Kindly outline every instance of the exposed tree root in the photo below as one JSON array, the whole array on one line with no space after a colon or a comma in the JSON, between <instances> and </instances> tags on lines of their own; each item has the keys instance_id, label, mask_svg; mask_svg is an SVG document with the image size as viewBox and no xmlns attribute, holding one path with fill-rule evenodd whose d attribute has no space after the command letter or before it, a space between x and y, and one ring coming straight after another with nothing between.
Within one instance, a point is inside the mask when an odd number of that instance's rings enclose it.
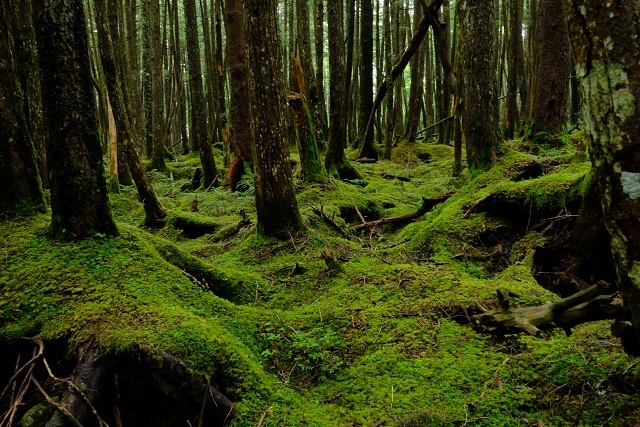
<instances>
[{"instance_id":1,"label":"exposed tree root","mask_svg":"<svg viewBox=\"0 0 640 427\"><path fill-rule=\"evenodd\" d=\"M87 341L77 347L75 353L76 366L72 375L65 379L55 375L45 356L45 344L39 339L28 339L36 345L29 360L21 366L19 362L25 350L18 351L14 374L10 378L0 397L0 405L4 412L0 416L0 427L14 427L24 415L27 407L41 401L50 406L54 412L46 414L42 421L49 427L83 426L160 425L224 425L234 414L234 403L213 385L209 376L190 373L184 360L164 351L153 351L150 347L142 346L138 352L115 355L104 354L96 341ZM58 366L57 358L69 353L64 349L46 351L47 356L55 357ZM160 401L167 404L158 406Z\"/></svg>"}]
</instances>

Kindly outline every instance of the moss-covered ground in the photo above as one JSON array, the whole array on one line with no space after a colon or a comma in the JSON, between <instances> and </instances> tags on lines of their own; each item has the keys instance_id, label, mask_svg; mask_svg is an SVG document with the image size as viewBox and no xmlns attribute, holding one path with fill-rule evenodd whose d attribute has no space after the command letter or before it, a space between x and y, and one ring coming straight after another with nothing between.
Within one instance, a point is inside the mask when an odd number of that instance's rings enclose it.
<instances>
[{"instance_id":1,"label":"moss-covered ground","mask_svg":"<svg viewBox=\"0 0 640 427\"><path fill-rule=\"evenodd\" d=\"M490 302L497 288L509 291L514 305L536 305L558 297L537 284L531 273L532 252L547 239L538 228L512 234L501 268L491 268L505 218L470 209L475 202L488 194L552 212L583 191L590 164L570 148L543 151L536 156L506 146L498 166L482 175L451 177L453 150L448 146L403 144L394 150L392 161L357 165L365 180L354 184L332 180L324 185L296 182L299 204L308 231L284 241L257 236L253 225L228 234L243 217L241 211L255 224L251 174L244 179L246 191L233 193L225 189L181 191L198 164L197 157L188 156L170 164L170 174L149 173L174 225L177 217L219 230L193 238L170 224L158 231L141 228L144 212L132 187L110 195L120 234L114 238L96 238L78 242L60 242L49 239L47 215L0 221L0 340L7 342L34 335L67 340L72 344L97 338L105 352L124 353L145 345L182 357L194 372L208 373L223 392L237 402L233 426L256 426L262 417L262 426L434 426L457 425L494 426L580 426L623 425L640 416L639 364L624 354L605 321L577 327L570 338L557 331L540 339L523 336L502 338L481 335L454 320L460 305L475 301ZM319 207L344 228L370 220L414 212L422 199L452 191L456 194L416 222L404 227L389 225L344 237L315 214L312 207ZM319 253L327 247L343 265L343 273L329 273ZM538 171L523 177L523 169ZM491 245L484 240L494 231Z\"/></svg>"}]
</instances>

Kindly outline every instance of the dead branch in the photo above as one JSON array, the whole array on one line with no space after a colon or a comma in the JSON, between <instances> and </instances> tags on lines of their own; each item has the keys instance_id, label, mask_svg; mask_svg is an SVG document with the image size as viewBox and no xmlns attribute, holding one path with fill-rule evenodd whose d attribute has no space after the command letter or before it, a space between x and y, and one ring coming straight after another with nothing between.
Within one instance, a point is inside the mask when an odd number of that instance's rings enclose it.
<instances>
[{"instance_id":1,"label":"dead branch","mask_svg":"<svg viewBox=\"0 0 640 427\"><path fill-rule=\"evenodd\" d=\"M468 209L465 213L462 218L466 219L476 210L479 205L489 199L493 196L491 193L480 198L473 203Z\"/></svg>"},{"instance_id":2,"label":"dead branch","mask_svg":"<svg viewBox=\"0 0 640 427\"><path fill-rule=\"evenodd\" d=\"M423 198L421 207L416 211L412 213L377 220L353 226L348 229L351 231L365 228L369 228L380 225L394 223L402 223L409 222L420 217L425 214L437 205L446 201L455 193L450 192L431 198Z\"/></svg>"},{"instance_id":3,"label":"dead branch","mask_svg":"<svg viewBox=\"0 0 640 427\"><path fill-rule=\"evenodd\" d=\"M338 224L330 217L323 211L323 207L318 208L312 205L309 205L312 210L329 225L345 237L345 238L350 239L351 237L350 233L345 229Z\"/></svg>"},{"instance_id":4,"label":"dead branch","mask_svg":"<svg viewBox=\"0 0 640 427\"><path fill-rule=\"evenodd\" d=\"M84 427L73 415L73 414L66 409L60 404L54 401L46 392L41 385L32 374L30 377L31 381L42 395L49 404L55 408L66 417L75 425L78 427Z\"/></svg>"},{"instance_id":5,"label":"dead branch","mask_svg":"<svg viewBox=\"0 0 640 427\"><path fill-rule=\"evenodd\" d=\"M498 291L499 308L489 310L476 303L475 307L483 312L470 317L472 327L480 332L498 335L516 334L524 332L537 337L542 331L561 327L569 335L572 328L580 324L593 321L611 319L628 320L628 315L625 311L622 298L617 293L603 295L607 290L607 286L603 281L595 285L555 302L533 307L523 307L512 309L508 299L502 292Z\"/></svg>"}]
</instances>

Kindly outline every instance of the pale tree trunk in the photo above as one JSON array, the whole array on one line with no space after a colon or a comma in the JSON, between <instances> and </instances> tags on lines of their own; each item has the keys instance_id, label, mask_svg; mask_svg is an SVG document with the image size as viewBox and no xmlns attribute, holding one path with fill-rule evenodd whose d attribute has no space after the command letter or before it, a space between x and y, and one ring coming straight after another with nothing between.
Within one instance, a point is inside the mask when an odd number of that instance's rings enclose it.
<instances>
[{"instance_id":1,"label":"pale tree trunk","mask_svg":"<svg viewBox=\"0 0 640 427\"><path fill-rule=\"evenodd\" d=\"M570 39L573 49L576 74L580 82L586 131L591 142L590 153L594 167L606 224L611 240L611 245L626 306L636 330L640 330L640 146L637 141L640 130L640 67L640 39L629 35L636 34L640 25L640 0L628 0L609 3L596 0L563 0L563 8L568 17ZM625 343L625 349L640 353L636 333L629 342Z\"/></svg>"}]
</instances>

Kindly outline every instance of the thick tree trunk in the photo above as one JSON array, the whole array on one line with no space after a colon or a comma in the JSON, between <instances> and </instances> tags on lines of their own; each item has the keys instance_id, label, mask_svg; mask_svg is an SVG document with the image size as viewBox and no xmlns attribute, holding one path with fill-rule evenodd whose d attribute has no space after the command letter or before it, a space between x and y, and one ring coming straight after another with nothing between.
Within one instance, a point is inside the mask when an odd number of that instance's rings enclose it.
<instances>
[{"instance_id":1,"label":"thick tree trunk","mask_svg":"<svg viewBox=\"0 0 640 427\"><path fill-rule=\"evenodd\" d=\"M0 216L7 214L22 214L45 210L45 202L36 162L36 156L27 119L25 115L25 101L19 75L11 36L14 30L9 5L9 0L0 0L0 169L1 173L0 188Z\"/></svg>"},{"instance_id":2,"label":"thick tree trunk","mask_svg":"<svg viewBox=\"0 0 640 427\"><path fill-rule=\"evenodd\" d=\"M285 92L282 79L283 67L278 29L277 0L244 0L248 18L247 39L249 46L250 94L252 101L252 123L255 140L253 147L255 192L259 231L264 234L283 238L289 237L303 228L294 191L284 117L285 99Z\"/></svg>"},{"instance_id":3,"label":"thick tree trunk","mask_svg":"<svg viewBox=\"0 0 640 427\"><path fill-rule=\"evenodd\" d=\"M640 24L640 1L634 0L606 3L595 0L564 0L563 7L569 21L569 33L573 51L576 74L579 79L585 117L585 127L591 143L590 153L596 174L605 221L611 240L611 244L625 303L636 331L640 330L640 146L637 140L640 130L640 110L637 103L640 98L640 39L628 35L636 34Z\"/></svg>"},{"instance_id":4,"label":"thick tree trunk","mask_svg":"<svg viewBox=\"0 0 640 427\"><path fill-rule=\"evenodd\" d=\"M496 136L497 122L496 62L494 50L496 33L495 18L495 9L492 0L462 0L462 6L459 13L462 13L458 44L461 49L459 53L461 64L461 73L459 77L462 88L462 101L464 105L462 113L462 130L466 144L468 165L470 169L486 169L492 166L496 160L497 134Z\"/></svg>"},{"instance_id":5,"label":"thick tree trunk","mask_svg":"<svg viewBox=\"0 0 640 427\"><path fill-rule=\"evenodd\" d=\"M349 162L344 153L344 147L346 140L346 113L348 108L345 93L345 62L343 12L343 0L328 2L327 8L330 75L330 95L329 110L330 124L328 148L325 160L325 166L328 173L333 176L338 176L343 179L352 179L361 177Z\"/></svg>"},{"instance_id":6,"label":"thick tree trunk","mask_svg":"<svg viewBox=\"0 0 640 427\"><path fill-rule=\"evenodd\" d=\"M49 138L47 148L51 190L52 228L54 235L65 237L85 237L96 234L114 235L116 231L109 206L96 118L97 114L92 85L87 43L84 9L82 0L51 0L44 3L41 17L37 27L38 43L43 81L43 102Z\"/></svg>"},{"instance_id":7,"label":"thick tree trunk","mask_svg":"<svg viewBox=\"0 0 640 427\"><path fill-rule=\"evenodd\" d=\"M189 81L191 89L191 114L193 126L191 138L195 141L193 144L199 148L204 178L203 186L207 188L215 184L218 180L218 173L216 167L210 142L207 133L207 126L206 105L204 96L200 60L200 52L195 0L184 0L184 5L186 32L189 76Z\"/></svg>"},{"instance_id":8,"label":"thick tree trunk","mask_svg":"<svg viewBox=\"0 0 640 427\"><path fill-rule=\"evenodd\" d=\"M566 24L562 10L562 0L541 0L539 6L539 17L536 37L537 51L532 104L530 115L534 133L541 132L555 134L561 131L567 120L568 90L568 78L570 74L570 50Z\"/></svg>"}]
</instances>

